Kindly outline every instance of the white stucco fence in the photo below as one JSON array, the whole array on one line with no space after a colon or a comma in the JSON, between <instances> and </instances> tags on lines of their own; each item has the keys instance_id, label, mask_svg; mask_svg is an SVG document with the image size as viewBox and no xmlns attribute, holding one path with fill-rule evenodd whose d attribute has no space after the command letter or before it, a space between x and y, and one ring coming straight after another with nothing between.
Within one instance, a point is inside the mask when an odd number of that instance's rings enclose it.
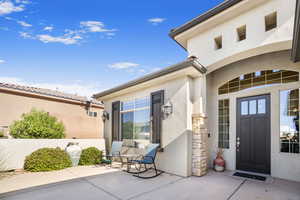
<instances>
[{"instance_id":1,"label":"white stucco fence","mask_svg":"<svg viewBox=\"0 0 300 200\"><path fill-rule=\"evenodd\" d=\"M23 168L24 161L25 157L32 153L34 151L38 149L47 147L52 148L59 147L64 150L69 142L78 142L81 148L94 147L98 148L100 150L105 151L105 139L2 139L0 142L0 171L10 170L15 169L19 169Z\"/></svg>"}]
</instances>

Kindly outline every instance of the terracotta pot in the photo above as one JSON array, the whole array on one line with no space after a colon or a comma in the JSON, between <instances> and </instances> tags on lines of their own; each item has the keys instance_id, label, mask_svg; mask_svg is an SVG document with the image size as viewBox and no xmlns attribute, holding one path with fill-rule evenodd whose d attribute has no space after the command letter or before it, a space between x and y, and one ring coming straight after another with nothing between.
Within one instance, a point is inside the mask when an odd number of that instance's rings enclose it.
<instances>
[{"instance_id":1,"label":"terracotta pot","mask_svg":"<svg viewBox=\"0 0 300 200\"><path fill-rule=\"evenodd\" d=\"M218 153L216 159L214 161L214 169L219 172L221 172L225 171L225 161L220 153Z\"/></svg>"},{"instance_id":2,"label":"terracotta pot","mask_svg":"<svg viewBox=\"0 0 300 200\"><path fill-rule=\"evenodd\" d=\"M222 156L218 155L214 161L215 166L216 165L225 167L225 161Z\"/></svg>"}]
</instances>

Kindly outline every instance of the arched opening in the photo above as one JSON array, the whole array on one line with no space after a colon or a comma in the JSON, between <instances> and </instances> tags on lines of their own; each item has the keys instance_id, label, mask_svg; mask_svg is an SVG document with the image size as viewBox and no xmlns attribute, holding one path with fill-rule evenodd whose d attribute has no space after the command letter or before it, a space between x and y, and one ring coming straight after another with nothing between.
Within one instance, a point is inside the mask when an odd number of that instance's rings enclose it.
<instances>
[{"instance_id":1,"label":"arched opening","mask_svg":"<svg viewBox=\"0 0 300 200\"><path fill-rule=\"evenodd\" d=\"M299 72L294 71L282 70L265 70L263 71L259 71L246 74L240 76L227 82L220 87L218 89L218 93L219 95L231 93L236 92L247 89L252 89L265 86L269 86L277 84L283 84L288 83L295 82L299 81Z\"/></svg>"}]
</instances>

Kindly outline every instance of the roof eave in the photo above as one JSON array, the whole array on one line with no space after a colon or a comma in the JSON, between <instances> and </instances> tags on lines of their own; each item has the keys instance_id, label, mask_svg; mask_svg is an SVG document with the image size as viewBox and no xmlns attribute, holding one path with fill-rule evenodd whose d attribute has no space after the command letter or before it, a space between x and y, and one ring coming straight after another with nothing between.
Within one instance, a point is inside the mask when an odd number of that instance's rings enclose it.
<instances>
[{"instance_id":1,"label":"roof eave","mask_svg":"<svg viewBox=\"0 0 300 200\"><path fill-rule=\"evenodd\" d=\"M176 41L175 37L180 34L201 23L216 15L229 8L244 0L227 0L201 15L195 18L183 25L171 30L169 34L169 35L172 39Z\"/></svg>"},{"instance_id":2,"label":"roof eave","mask_svg":"<svg viewBox=\"0 0 300 200\"><path fill-rule=\"evenodd\" d=\"M65 98L57 96L53 96L49 95L36 93L28 91L24 91L16 89L10 88L0 87L0 93L5 93L12 94L16 95L29 97L43 99L59 102L74 104L81 105L86 105L87 103L88 102L84 101L72 99ZM94 107L100 108L104 108L104 105L102 104L95 103L91 103L91 106Z\"/></svg>"},{"instance_id":3,"label":"roof eave","mask_svg":"<svg viewBox=\"0 0 300 200\"><path fill-rule=\"evenodd\" d=\"M106 96L111 94L137 85L166 75L192 66L193 67L199 72L203 74L206 73L207 69L198 62L196 58L189 58L189 59L185 61L171 66L157 72L155 72L153 73L140 78L121 85L105 91L98 93L93 95L93 98L97 99L98 98Z\"/></svg>"}]
</instances>

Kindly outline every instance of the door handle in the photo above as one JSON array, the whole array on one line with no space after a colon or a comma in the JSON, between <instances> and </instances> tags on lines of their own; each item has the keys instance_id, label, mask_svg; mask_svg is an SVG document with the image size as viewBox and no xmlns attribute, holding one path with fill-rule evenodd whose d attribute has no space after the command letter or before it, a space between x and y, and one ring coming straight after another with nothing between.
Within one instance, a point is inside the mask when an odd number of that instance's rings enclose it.
<instances>
[{"instance_id":1,"label":"door handle","mask_svg":"<svg viewBox=\"0 0 300 200\"><path fill-rule=\"evenodd\" d=\"M237 137L236 142L236 151L239 152L240 144L240 137Z\"/></svg>"}]
</instances>

